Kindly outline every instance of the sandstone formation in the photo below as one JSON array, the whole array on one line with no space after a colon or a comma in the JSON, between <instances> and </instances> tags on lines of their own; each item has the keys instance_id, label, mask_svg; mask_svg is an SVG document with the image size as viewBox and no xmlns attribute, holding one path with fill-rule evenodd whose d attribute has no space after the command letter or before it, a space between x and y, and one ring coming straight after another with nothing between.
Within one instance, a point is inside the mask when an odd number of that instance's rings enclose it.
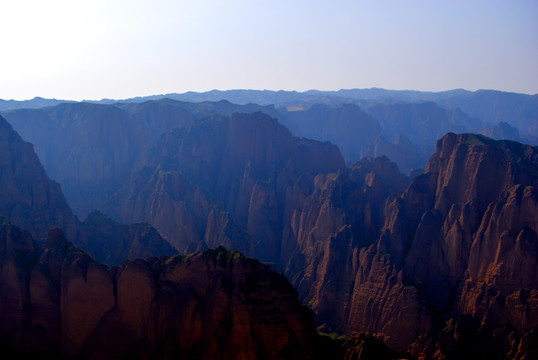
<instances>
[{"instance_id":1,"label":"sandstone formation","mask_svg":"<svg viewBox=\"0 0 538 360\"><path fill-rule=\"evenodd\" d=\"M437 320L455 317L454 322L467 314L476 323L474 332L483 336L475 338L473 346L484 349L474 355L497 357L514 350L527 333L538 326L536 273L538 257L536 239L538 219L536 191L538 186L538 149L510 141L494 141L486 137L468 134L459 135L449 134L438 142L437 152L430 160L425 174L415 179L400 198L388 203L386 217L387 221L380 237L382 250L388 253L394 263L400 264L413 283L425 290L425 297ZM499 339L482 335L497 332ZM457 343L457 331L452 339ZM470 346L459 344L462 350ZM509 330L500 330L507 326Z\"/></svg>"},{"instance_id":2,"label":"sandstone formation","mask_svg":"<svg viewBox=\"0 0 538 360\"><path fill-rule=\"evenodd\" d=\"M366 331L398 349L414 349L415 354L459 354L466 347L454 340L458 336L440 335L446 321L466 315L492 329L510 325L515 340L495 353L508 354L536 326L535 301L536 284L528 282L536 278L536 256L533 249L536 237L536 213L533 206L538 178L536 149L513 142L492 140L482 136L448 134L441 140L423 175L414 178L410 184L386 158L367 160L343 168L337 152L332 155L330 145L294 138L274 120L262 114L235 114L230 117L211 118L188 129L177 129L166 134L142 157L135 178L113 198L117 216L125 222L146 221L155 225L179 251L225 244L281 266L324 330L351 334ZM495 301L507 304L500 309L492 307ZM484 291L485 286L496 286L495 290ZM517 280L518 274L524 274L524 281Z\"/></svg>"},{"instance_id":3,"label":"sandstone formation","mask_svg":"<svg viewBox=\"0 0 538 360\"><path fill-rule=\"evenodd\" d=\"M445 356L502 358L532 344L538 323L537 279L537 223L538 149L510 141L496 141L482 136L448 134L442 139L424 174L415 178L399 196L390 196L381 184L380 167L369 176L359 173L354 177L345 173L316 176L314 190L294 213L290 234L283 241L297 240L286 271L304 301L313 309L316 319L325 330L351 334L365 330L398 349L412 349L415 355L441 358ZM395 179L394 174L384 179ZM471 343L477 350L471 350Z\"/></svg>"},{"instance_id":4,"label":"sandstone formation","mask_svg":"<svg viewBox=\"0 0 538 360\"><path fill-rule=\"evenodd\" d=\"M307 309L299 303L296 292L283 275L256 261L246 258L240 254L220 248L185 256L164 257L127 261L120 267L109 268L96 262L65 240L61 231L56 229L49 234L45 248L40 249L27 232L22 231L1 219L0 236L0 345L4 354L15 356L63 358L109 359L128 358L135 359L172 358L219 359L310 359L319 355L318 337Z\"/></svg>"}]
</instances>

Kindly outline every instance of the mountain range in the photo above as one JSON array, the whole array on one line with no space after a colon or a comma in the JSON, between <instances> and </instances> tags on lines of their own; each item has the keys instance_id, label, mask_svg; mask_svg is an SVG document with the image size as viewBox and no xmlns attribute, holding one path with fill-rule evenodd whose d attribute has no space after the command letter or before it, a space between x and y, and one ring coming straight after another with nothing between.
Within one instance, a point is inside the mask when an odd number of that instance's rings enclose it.
<instances>
[{"instance_id":1,"label":"mountain range","mask_svg":"<svg viewBox=\"0 0 538 360\"><path fill-rule=\"evenodd\" d=\"M228 96L258 97L259 104L237 105L225 100L192 103L168 99L101 104L65 103L49 107L3 111L0 121L0 183L6 195L0 201L1 318L0 347L18 356L166 358L181 356L193 358L275 358L340 358L530 359L538 355L538 147L520 142L534 137L536 96L485 91L436 93L371 91L285 93L246 91L230 92ZM319 333L334 333L346 337L324 336ZM262 102L264 95L275 103ZM205 96L225 95L215 91Z\"/></svg>"}]
</instances>

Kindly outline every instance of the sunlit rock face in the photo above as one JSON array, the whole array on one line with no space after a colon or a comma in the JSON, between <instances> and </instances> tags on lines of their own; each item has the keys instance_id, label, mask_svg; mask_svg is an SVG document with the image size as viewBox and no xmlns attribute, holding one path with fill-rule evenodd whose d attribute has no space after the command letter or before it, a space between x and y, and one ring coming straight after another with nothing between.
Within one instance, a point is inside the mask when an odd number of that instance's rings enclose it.
<instances>
[{"instance_id":1,"label":"sunlit rock face","mask_svg":"<svg viewBox=\"0 0 538 360\"><path fill-rule=\"evenodd\" d=\"M469 134L448 134L438 142L437 151L430 160L425 174L415 179L401 197L388 206L393 209L387 216L384 243L396 263L400 263L407 276L416 284L424 288L427 301L432 312L442 319L454 318L447 328L445 343L448 352L467 353L473 356L505 356L500 354L515 353L528 332L538 325L536 276L538 256L536 239L538 219L536 191L538 184L538 153L537 148L509 141L495 141L485 137ZM408 252L390 251L400 243L407 244ZM470 336L476 336L483 340L473 345L477 348L471 351ZM467 338L460 334L465 331ZM400 231L405 225L407 230Z\"/></svg>"},{"instance_id":2,"label":"sunlit rock face","mask_svg":"<svg viewBox=\"0 0 538 360\"><path fill-rule=\"evenodd\" d=\"M536 148L509 141L495 141L482 136L447 134L438 144L437 151L432 157L424 174L416 178L397 196L389 196L382 179L397 179L397 175L381 176L388 169L378 166L368 175L353 176L348 174L319 175L314 182L314 190L294 213L291 231L296 242L286 272L306 303L312 307L317 320L326 330L353 333L367 330L396 348L406 349L411 343L416 355L436 352L462 355L470 350L461 333L480 335L483 341L473 356L503 356L510 352L517 353L519 344L530 341L538 317L536 313L537 229L536 193L538 184L538 153ZM424 338L439 339L442 351L424 343ZM450 319L446 334L441 331ZM461 316L470 316L470 322Z\"/></svg>"}]
</instances>

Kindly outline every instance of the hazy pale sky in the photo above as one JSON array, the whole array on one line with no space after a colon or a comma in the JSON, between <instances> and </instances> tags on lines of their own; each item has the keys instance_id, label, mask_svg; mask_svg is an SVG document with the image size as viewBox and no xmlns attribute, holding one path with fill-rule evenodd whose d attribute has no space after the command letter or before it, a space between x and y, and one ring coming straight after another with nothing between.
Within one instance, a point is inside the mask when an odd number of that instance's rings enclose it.
<instances>
[{"instance_id":1,"label":"hazy pale sky","mask_svg":"<svg viewBox=\"0 0 538 360\"><path fill-rule=\"evenodd\" d=\"M473 90L482 88L538 94L538 0L402 1L359 1L229 0L211 1L133 0L125 1L103 0L0 1L0 99L28 99L36 96L76 100L110 98L118 99L145 95L217 89L326 90L375 87L439 91L457 88Z\"/></svg>"}]
</instances>

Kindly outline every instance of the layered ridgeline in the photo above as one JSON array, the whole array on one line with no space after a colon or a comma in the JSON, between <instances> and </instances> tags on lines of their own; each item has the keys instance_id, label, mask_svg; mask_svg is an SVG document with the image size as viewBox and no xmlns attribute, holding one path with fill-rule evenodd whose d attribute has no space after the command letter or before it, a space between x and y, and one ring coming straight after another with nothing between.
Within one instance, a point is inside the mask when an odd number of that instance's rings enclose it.
<instances>
[{"instance_id":1,"label":"layered ridgeline","mask_svg":"<svg viewBox=\"0 0 538 360\"><path fill-rule=\"evenodd\" d=\"M124 220L150 222L182 252L222 244L275 263L282 268L324 330L352 334L365 330L399 349L410 349L415 355L496 358L529 356L536 347L537 307L537 228L536 193L538 174L536 148L509 141L495 141L481 136L448 134L441 140L423 175L417 177L410 182L385 158L363 160L346 167L337 149L331 144L295 138L276 121L260 113L216 117L196 122L187 128L171 130L159 138L152 148L138 157L133 174L108 204L107 211ZM90 219L99 223L102 215L94 214Z\"/></svg>"},{"instance_id":2,"label":"layered ridgeline","mask_svg":"<svg viewBox=\"0 0 538 360\"><path fill-rule=\"evenodd\" d=\"M495 138L516 140L536 145L538 141L538 95L531 95L488 90L468 91L461 89L439 92L426 92L407 90L372 89L353 89L334 91L320 91L312 90L303 92L289 91L248 90L210 91L202 93L190 92L182 94L157 95L120 100L103 99L92 103L106 104L155 102L166 98L183 101L196 102L219 101L226 100L236 104L245 104L251 107L249 111L262 109L253 109L251 104L272 105L279 109L279 117L286 117L288 109L309 111L313 108L329 105L329 108L339 107L343 104L355 104L366 110L373 107L377 113L374 117L381 123L382 135L369 149L368 155L380 156L385 155L398 164L401 170L407 172L417 167L424 167L432 152L421 153L418 159L415 147L422 148L421 143L435 133L439 137L450 131L478 132ZM12 109L39 108L70 102L51 99L36 98L28 101L8 101L0 100L0 111ZM359 160L359 158L348 158L347 141L347 134L337 135L343 113L330 118L335 131L329 129L329 136L336 137L331 140L341 148L346 161ZM411 122L411 128L406 128L395 138L390 134L402 124L409 124L409 107L414 113L424 117L415 119ZM411 141L412 147L406 142L411 138L407 134L415 135L427 128L433 130L426 133L426 137L417 142ZM387 114L398 120L394 129L386 129L382 124ZM312 124L329 112L322 108L320 113L312 111ZM426 144L431 149L435 148L436 138ZM435 132L436 127L446 127L442 133ZM308 127L307 132L320 132L314 127ZM471 120L453 124L457 118ZM306 136L294 130L290 128L295 136ZM361 152L355 147L352 152ZM448 118L449 123L447 128L445 122ZM434 107L443 108L439 112ZM246 111L237 108L234 111ZM425 120L421 129L421 120ZM319 140L328 139L314 137ZM418 128L413 122L418 122ZM391 111L398 108L398 112ZM360 115L357 121L361 121Z\"/></svg>"},{"instance_id":3,"label":"layered ridgeline","mask_svg":"<svg viewBox=\"0 0 538 360\"><path fill-rule=\"evenodd\" d=\"M84 219L91 211L101 209L104 202L130 177L133 166L139 155L147 149L163 133L173 128L186 128L198 120L210 114L219 113L230 114L235 111L248 111L262 110L268 113L274 113L273 107L263 107L256 105L234 105L226 101L194 104L163 99L144 103L101 105L86 103L67 103L39 109L23 109L4 112L3 115L23 138L33 144L49 176L61 184L66 198L76 215Z\"/></svg>"},{"instance_id":4,"label":"layered ridgeline","mask_svg":"<svg viewBox=\"0 0 538 360\"><path fill-rule=\"evenodd\" d=\"M0 218L0 348L4 356L16 358L153 359L263 359L303 359L324 358L331 349L321 347L325 343L317 333L307 308L300 304L296 292L283 275L256 261L222 248L186 256L164 257L127 261L120 267L108 267L96 262L90 257L70 244L59 229L51 230L44 248L39 248L28 233L20 230Z\"/></svg>"},{"instance_id":5,"label":"layered ridgeline","mask_svg":"<svg viewBox=\"0 0 538 360\"><path fill-rule=\"evenodd\" d=\"M82 224L75 216L66 201L59 184L50 180L33 149L32 145L24 141L20 137L2 117L0 117L0 184L3 194L0 198L0 215L4 216L12 223L30 232L38 242L43 243L50 229L57 227L64 229L66 236L77 245L90 252L97 260L111 264L119 264L128 258L145 257L155 255L173 254L177 252L150 226L146 224L122 225L98 213L92 213Z\"/></svg>"},{"instance_id":6,"label":"layered ridgeline","mask_svg":"<svg viewBox=\"0 0 538 360\"><path fill-rule=\"evenodd\" d=\"M480 132L493 137L519 139L518 129L506 122L495 124L488 118L473 118L458 110L446 110L432 102L411 103L375 102L361 103L361 107L351 103L335 105L317 104L284 107L276 109L272 106L246 105L235 105L225 101L218 102L190 103L162 99L141 103L118 103L114 104L68 103L46 108L5 111L4 115L22 136L33 144L50 177L61 184L66 197L75 214L83 218L95 209L104 210L103 205L130 177L133 165L141 154L145 151L164 133L174 128L188 128L201 119L212 114L229 114L236 112L262 111L276 118L289 129L294 136L332 142L339 147L346 163L366 157L386 156L397 164L402 172L407 173L419 168L423 169L434 150L436 140L448 132Z\"/></svg>"}]
</instances>

